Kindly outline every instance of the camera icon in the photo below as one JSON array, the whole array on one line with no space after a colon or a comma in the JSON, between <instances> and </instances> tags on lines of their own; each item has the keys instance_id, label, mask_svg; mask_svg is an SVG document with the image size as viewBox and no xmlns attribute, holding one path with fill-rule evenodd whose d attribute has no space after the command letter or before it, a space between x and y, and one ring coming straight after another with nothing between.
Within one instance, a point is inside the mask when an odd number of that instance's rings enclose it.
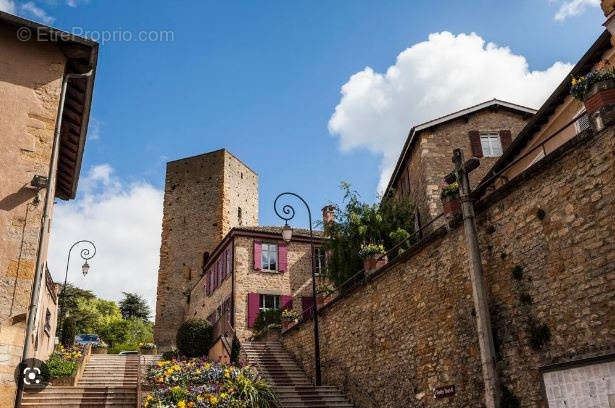
<instances>
[{"instance_id":1,"label":"camera icon","mask_svg":"<svg viewBox=\"0 0 615 408\"><path fill-rule=\"evenodd\" d=\"M48 371L45 365L41 360L35 359L26 359L19 364L15 371L15 379L18 385L20 385L29 392L37 392L46 388L49 383L49 378Z\"/></svg>"}]
</instances>

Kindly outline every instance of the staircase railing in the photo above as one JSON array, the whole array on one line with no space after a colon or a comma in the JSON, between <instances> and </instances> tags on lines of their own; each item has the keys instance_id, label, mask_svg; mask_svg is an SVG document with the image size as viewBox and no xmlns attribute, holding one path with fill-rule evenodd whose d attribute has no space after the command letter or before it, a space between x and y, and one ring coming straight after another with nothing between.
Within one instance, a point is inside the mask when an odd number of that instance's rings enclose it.
<instances>
[{"instance_id":1,"label":"staircase railing","mask_svg":"<svg viewBox=\"0 0 615 408\"><path fill-rule=\"evenodd\" d=\"M142 376L141 369L142 371L141 363L141 359L144 357L139 353L138 357L137 370L137 399L136 406L137 408L141 408L142 400L142 393L141 384Z\"/></svg>"}]
</instances>

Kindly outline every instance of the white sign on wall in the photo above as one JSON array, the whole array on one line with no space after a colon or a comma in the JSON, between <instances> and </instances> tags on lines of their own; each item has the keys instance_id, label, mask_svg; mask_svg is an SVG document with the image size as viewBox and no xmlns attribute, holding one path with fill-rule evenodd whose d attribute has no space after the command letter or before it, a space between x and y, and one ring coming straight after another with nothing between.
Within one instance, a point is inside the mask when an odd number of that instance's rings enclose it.
<instances>
[{"instance_id":1,"label":"white sign on wall","mask_svg":"<svg viewBox=\"0 0 615 408\"><path fill-rule=\"evenodd\" d=\"M582 408L615 408L615 361L598 363L546 372L543 377L549 408Z\"/></svg>"}]
</instances>

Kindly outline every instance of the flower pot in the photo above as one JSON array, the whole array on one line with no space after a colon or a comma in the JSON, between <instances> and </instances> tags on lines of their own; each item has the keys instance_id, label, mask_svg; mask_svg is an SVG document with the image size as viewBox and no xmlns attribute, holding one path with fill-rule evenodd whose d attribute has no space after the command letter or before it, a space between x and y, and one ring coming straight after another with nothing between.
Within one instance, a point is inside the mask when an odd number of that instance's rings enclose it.
<instances>
[{"instance_id":1,"label":"flower pot","mask_svg":"<svg viewBox=\"0 0 615 408\"><path fill-rule=\"evenodd\" d=\"M373 255L369 257L364 259L363 264L364 262L364 270L366 275L370 275L377 270L383 267L388 263L388 259L386 254L380 254L376 255Z\"/></svg>"},{"instance_id":2,"label":"flower pot","mask_svg":"<svg viewBox=\"0 0 615 408\"><path fill-rule=\"evenodd\" d=\"M593 85L585 96L584 101L585 107L593 130L597 132L614 123L615 123L615 80L609 79L609 80L598 82Z\"/></svg>"}]
</instances>

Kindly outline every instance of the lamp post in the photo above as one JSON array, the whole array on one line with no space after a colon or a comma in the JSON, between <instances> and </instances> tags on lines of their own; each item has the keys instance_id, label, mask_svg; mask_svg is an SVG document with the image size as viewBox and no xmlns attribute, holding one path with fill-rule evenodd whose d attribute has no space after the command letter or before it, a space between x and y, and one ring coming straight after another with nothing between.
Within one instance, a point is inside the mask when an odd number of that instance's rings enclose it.
<instances>
[{"instance_id":1,"label":"lamp post","mask_svg":"<svg viewBox=\"0 0 615 408\"><path fill-rule=\"evenodd\" d=\"M282 214L278 212L277 203L282 196L292 196L300 200L305 206L308 213L309 223L311 255L312 294L313 306L314 346L315 374L315 386L321 386L321 370L320 357L319 336L318 321L315 272L314 265L315 249L313 236L311 211L306 201L300 195L290 192L285 192L278 195L274 202L274 210L277 216L286 222L282 230L282 237L285 242L289 244L292 239L293 232L292 228L288 225L288 221L294 218L295 214L294 208L288 204L282 205Z\"/></svg>"},{"instance_id":2,"label":"lamp post","mask_svg":"<svg viewBox=\"0 0 615 408\"><path fill-rule=\"evenodd\" d=\"M64 283L59 298L59 304L63 312L61 326L60 334L61 334L60 338L61 340L64 330L65 310L64 297L67 283L67 279L71 256L71 252L77 245L81 244L85 244L92 247L90 248L86 247L81 249L80 254L81 258L85 261L82 267L82 272L83 276L87 275L90 269L88 261L94 257L96 253L96 248L93 242L86 240L81 240L74 243L70 248L68 252L65 275Z\"/></svg>"}]
</instances>

